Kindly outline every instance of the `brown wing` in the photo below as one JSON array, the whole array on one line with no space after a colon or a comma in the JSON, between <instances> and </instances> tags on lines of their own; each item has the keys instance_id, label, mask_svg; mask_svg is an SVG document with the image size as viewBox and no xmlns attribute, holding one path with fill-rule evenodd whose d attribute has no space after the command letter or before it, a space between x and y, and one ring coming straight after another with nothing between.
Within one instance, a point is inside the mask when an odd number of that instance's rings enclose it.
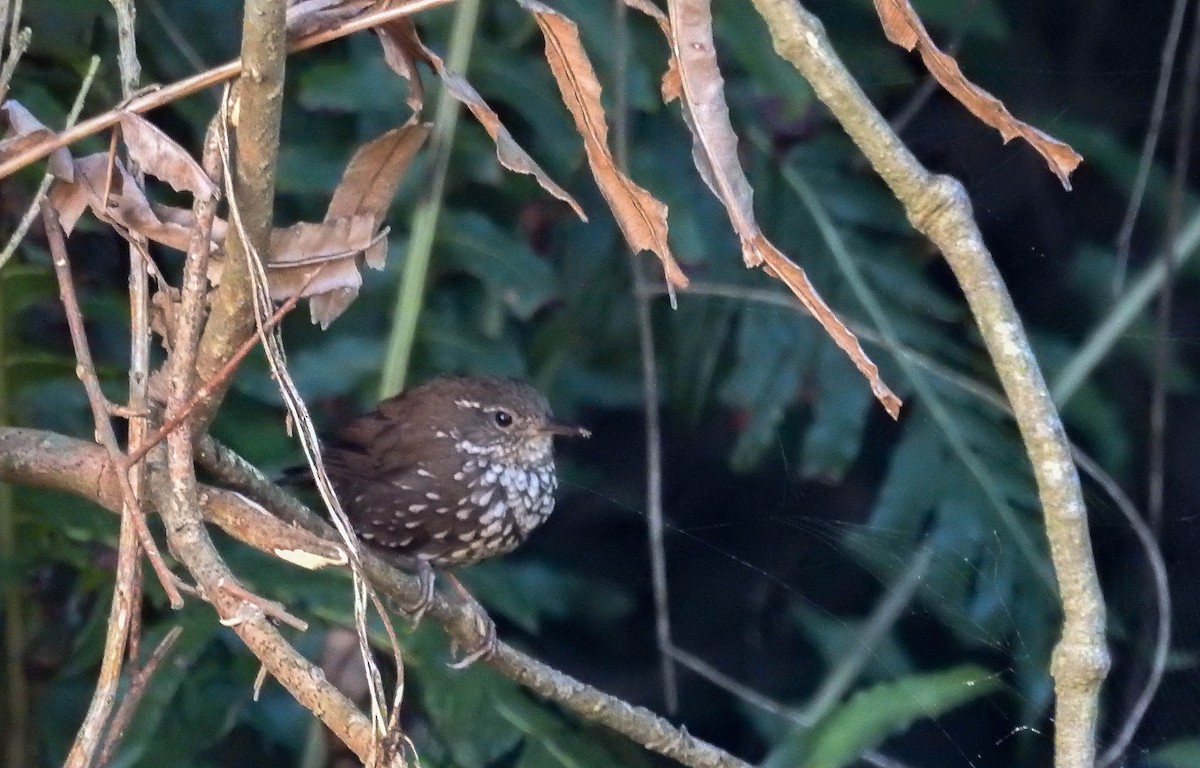
<instances>
[{"instance_id":1,"label":"brown wing","mask_svg":"<svg viewBox=\"0 0 1200 768\"><path fill-rule=\"evenodd\" d=\"M408 558L419 558L436 564L451 564L452 552L462 547L458 535L475 523L456 514L463 508L459 493L446 491L461 485L451 476L462 468L454 451L453 441L439 435L440 430L402 395L384 402L374 411L348 423L328 449L325 462L343 507L360 537L373 547Z\"/></svg>"}]
</instances>

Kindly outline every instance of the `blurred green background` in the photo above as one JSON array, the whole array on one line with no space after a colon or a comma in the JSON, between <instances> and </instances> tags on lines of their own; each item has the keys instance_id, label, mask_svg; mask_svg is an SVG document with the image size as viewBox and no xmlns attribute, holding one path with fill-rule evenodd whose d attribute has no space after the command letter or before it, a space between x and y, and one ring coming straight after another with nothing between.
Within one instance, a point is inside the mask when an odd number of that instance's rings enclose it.
<instances>
[{"instance_id":1,"label":"blurred green background","mask_svg":"<svg viewBox=\"0 0 1200 768\"><path fill-rule=\"evenodd\" d=\"M1011 419L976 392L995 380L954 280L795 71L773 53L764 24L745 0L714 2L719 57L760 224L855 329L906 407L898 424L884 414L851 364L768 276L745 270L723 211L696 174L678 106L663 107L657 89L667 53L658 29L631 12L627 56L619 57L612 3L559 0L553 5L578 22L611 108L616 76L625 75L631 175L670 206L671 244L695 285L672 310L660 290L651 300L664 429L664 496L673 642L734 680L811 719L811 728L746 701L681 665L678 723L748 760L773 766L850 764L865 749L917 766L1049 765L1053 729L1048 661L1060 620L1032 480ZM526 178L502 170L486 133L466 114L458 125L411 364L412 381L447 372L506 374L531 380L547 394L559 415L590 426L592 441L562 446L560 502L553 520L516 554L460 574L497 619L501 637L597 687L663 712L645 530L645 463L638 314L626 249L587 171L580 144L545 64L537 25L513 2L483 3L467 75L533 157L586 208L586 225ZM864 89L929 168L961 179L1053 386L1099 324L1131 306L1127 288L1165 247L1179 76L1136 230L1125 290L1114 295L1115 238L1135 177L1170 9L1163 1L915 0L935 39L954 49L966 75L1002 99L1016 116L1071 144L1086 157L1069 194L1021 140L1007 145L939 90L917 100L925 76L918 60L886 42L868 0L809 2ZM153 685L114 766L336 765L348 759L275 683L251 701L255 661L197 600L173 614L150 584L143 648L179 623L184 637ZM15 553L0 570L26 603L21 664L29 682L37 766L60 765L93 689L115 565L116 520L65 495L17 488L2 512L16 521ZM543 704L483 667L449 671L443 636L428 624L410 635L404 721L424 766L639 766L656 761L638 747ZM1200 504L1196 266L1181 268L1172 327L1165 512L1158 527L1176 604L1166 680L1126 758L1129 765L1200 766L1196 601ZM386 68L373 35L361 34L289 59L276 223L319 219L347 160L359 144L408 119L404 83ZM318 422L327 427L375 401L414 205L430 180L428 152L412 168L392 209L388 268L366 272L360 299L324 333L298 312L284 324L291 371ZM92 428L42 237L36 232L2 271L3 422L90 437ZM1144 508L1155 323L1147 309L1102 348L1101 364L1063 406L1070 435ZM51 127L60 125L92 53L104 57L84 115L119 102L114 16L104 0L29 0L24 13L34 39L10 93ZM1116 665L1103 694L1100 744L1112 741L1147 676L1155 616L1146 558L1112 499L1085 480ZM139 1L139 49L146 83L174 81L237 55L241 5L217 0ZM128 356L125 246L88 216L69 242L94 353L111 395L121 400ZM344 576L306 573L221 541L235 573L315 626L293 641L333 670L342 663L351 596ZM213 432L273 475L299 460L265 361L257 352L244 363ZM217 100L209 91L150 114L152 121L194 150ZM34 167L0 185L0 231L10 233L42 171ZM445 55L453 8L420 15L424 41ZM907 349L908 369L878 340L881 320ZM895 621L870 623L871 613L891 595L901 604ZM1194 226L1194 173L1183 206L1183 232ZM178 276L180 255L154 251L165 274ZM638 260L657 287L662 273L647 254ZM74 148L80 155L107 145L99 137ZM428 76L427 120L439 86ZM854 656L862 671L838 682Z\"/></svg>"}]
</instances>

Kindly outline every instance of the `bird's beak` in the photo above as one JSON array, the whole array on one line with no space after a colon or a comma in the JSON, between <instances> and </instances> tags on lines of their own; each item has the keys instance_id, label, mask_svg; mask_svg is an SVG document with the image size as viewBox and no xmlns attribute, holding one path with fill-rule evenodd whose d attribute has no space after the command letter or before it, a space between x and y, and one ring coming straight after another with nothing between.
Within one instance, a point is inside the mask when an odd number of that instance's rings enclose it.
<instances>
[{"instance_id":1,"label":"bird's beak","mask_svg":"<svg viewBox=\"0 0 1200 768\"><path fill-rule=\"evenodd\" d=\"M591 434L589 430L583 427L547 418L541 427L540 431L546 434L557 435L571 437L579 437L588 438Z\"/></svg>"}]
</instances>

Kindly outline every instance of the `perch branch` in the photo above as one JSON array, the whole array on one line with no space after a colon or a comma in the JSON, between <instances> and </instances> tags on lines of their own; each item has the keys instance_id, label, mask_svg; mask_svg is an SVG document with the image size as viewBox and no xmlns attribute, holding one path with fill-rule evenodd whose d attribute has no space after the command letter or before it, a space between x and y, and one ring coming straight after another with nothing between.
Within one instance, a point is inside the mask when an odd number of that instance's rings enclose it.
<instances>
[{"instance_id":1,"label":"perch branch","mask_svg":"<svg viewBox=\"0 0 1200 768\"><path fill-rule=\"evenodd\" d=\"M232 491L199 485L196 506L205 519L217 525L233 537L275 555L290 531L289 548L303 545L304 540L340 553L335 534L317 515L268 481L249 463L206 437L197 446L197 459L212 475L250 495L254 501ZM688 734L652 712L592 688L502 643L497 653L484 662L536 693L596 723L600 723L650 749L693 768L750 768L743 760ZM55 488L82 496L113 512L120 509L122 495L112 466L98 446L50 432L0 426L0 481ZM371 735L369 720L327 682L312 665L298 656L262 617L254 617L234 628L247 644L268 665L268 669L305 706L317 713L350 748L363 755ZM474 606L438 594L428 612L461 647L477 647L482 640ZM423 591L419 581L366 550L367 573L382 593L406 605L418 601ZM262 502L284 517L285 523L263 511ZM287 523L295 523L308 530L299 531Z\"/></svg>"},{"instance_id":2,"label":"perch branch","mask_svg":"<svg viewBox=\"0 0 1200 768\"><path fill-rule=\"evenodd\" d=\"M1032 466L1042 506L1064 613L1063 632L1050 664L1056 691L1055 748L1058 768L1089 768L1095 764L1095 740L1099 692L1111 662L1105 639L1105 608L1092 556L1086 514L1078 478L1065 433L1015 309L972 216L970 202L960 183L950 178L933 175L915 159L863 93L833 49L819 21L793 0L752 0L767 24L778 54L796 66L903 205L912 224L941 250L962 288L1014 412Z\"/></svg>"}]
</instances>

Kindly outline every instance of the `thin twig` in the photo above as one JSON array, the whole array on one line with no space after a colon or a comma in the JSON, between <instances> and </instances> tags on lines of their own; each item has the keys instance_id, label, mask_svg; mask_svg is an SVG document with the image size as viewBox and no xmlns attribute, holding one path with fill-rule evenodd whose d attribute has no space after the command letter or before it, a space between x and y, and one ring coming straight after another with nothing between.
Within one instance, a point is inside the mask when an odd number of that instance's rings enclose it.
<instances>
[{"instance_id":1,"label":"thin twig","mask_svg":"<svg viewBox=\"0 0 1200 768\"><path fill-rule=\"evenodd\" d=\"M151 426L151 415L148 403L151 335L149 317L149 277L142 261L149 261L147 239L141 232L132 231L124 233L128 242L130 325L130 360L128 372L128 424L127 445L143 441ZM137 89L141 74L136 45L136 10L132 0L110 0L117 20L119 52L118 59L123 100L130 98ZM136 466L126 473L139 505L138 514L143 515L145 472L143 467ZM134 611L129 632L128 657L136 660L140 649L140 611ZM141 571L138 567L130 588L132 604L140 607L143 587ZM135 184L144 191L145 174L133 159L126 157L126 163ZM109 179L116 163L110 155ZM137 558L137 542L133 539L133 557ZM111 135L115 145L116 131Z\"/></svg>"},{"instance_id":2,"label":"thin twig","mask_svg":"<svg viewBox=\"0 0 1200 768\"><path fill-rule=\"evenodd\" d=\"M651 563L651 578L655 615L655 632L666 712L673 714L678 710L678 686L671 650L674 646L671 630L664 532L662 474L662 438L657 360L647 277L639 253L626 249L636 309L642 380L643 419L645 434L647 545ZM623 171L627 170L629 150L629 110L626 73L628 52L627 14L625 0L613 0L616 34L614 41L617 70L614 74L614 90L613 131L617 164Z\"/></svg>"},{"instance_id":3,"label":"thin twig","mask_svg":"<svg viewBox=\"0 0 1200 768\"><path fill-rule=\"evenodd\" d=\"M133 587L139 562L137 546L142 529L149 545L144 547L153 564L156 556L162 569L158 576L173 603L182 601L154 544L140 510L137 498L126 474L117 472L122 494L122 517L117 572L109 623L96 690L66 761L67 768L85 768L90 763L107 721L120 674L135 606L132 600ZM49 205L43 205L43 217L55 272L75 351L78 375L83 382L92 409L97 440L105 446L113 466L119 466L120 452L92 360L74 287L62 231L55 213Z\"/></svg>"},{"instance_id":4,"label":"thin twig","mask_svg":"<svg viewBox=\"0 0 1200 768\"><path fill-rule=\"evenodd\" d=\"M1154 374L1150 418L1147 516L1151 529L1157 531L1161 525L1163 513L1166 454L1167 389L1173 345L1170 328L1175 284L1175 258L1168 258L1157 310L1157 335L1154 353ZM1174 165L1169 202L1166 241L1174 244L1180 229L1194 132L1197 91L1200 86L1200 15L1196 13L1185 68L1185 80L1176 141Z\"/></svg>"},{"instance_id":5,"label":"thin twig","mask_svg":"<svg viewBox=\"0 0 1200 768\"><path fill-rule=\"evenodd\" d=\"M77 372L87 392L96 428L96 438L107 450L114 467L122 467L123 457L109 419L107 401L96 374L83 326L83 320L74 288L63 234L57 215L51 207L44 205L42 212L53 263L59 283L60 297L63 303L77 359ZM182 599L154 541L143 516L136 514L137 503L126 473L117 473L126 504L134 511L133 519L138 533L139 541L156 573L174 609L182 606Z\"/></svg>"},{"instance_id":6,"label":"thin twig","mask_svg":"<svg viewBox=\"0 0 1200 768\"><path fill-rule=\"evenodd\" d=\"M120 742L129 723L154 674L165 659L182 633L182 628L176 625L161 640L145 663L131 677L129 687L114 715L94 768L106 768L113 756L115 748Z\"/></svg>"},{"instance_id":7,"label":"thin twig","mask_svg":"<svg viewBox=\"0 0 1200 768\"><path fill-rule=\"evenodd\" d=\"M1188 0L1174 0L1172 12L1166 37L1160 52L1159 73L1149 122L1143 141L1138 170L1123 219L1115 242L1116 258L1112 287L1114 297L1119 296L1124 289L1124 282L1128 268L1133 232L1141 207L1162 128L1173 71L1173 67Z\"/></svg>"},{"instance_id":8,"label":"thin twig","mask_svg":"<svg viewBox=\"0 0 1200 768\"><path fill-rule=\"evenodd\" d=\"M143 443L131 448L125 460L126 467L142 460L151 449L160 442L192 414L197 407L228 382L240 363L258 344L261 338L260 334L255 332L246 339L217 373L197 388L188 401L179 412L168 417L158 429ZM305 290L323 270L324 264L307 277L295 294L282 303L268 319L264 321L264 329L269 330L274 328L296 305L301 299Z\"/></svg>"},{"instance_id":9,"label":"thin twig","mask_svg":"<svg viewBox=\"0 0 1200 768\"><path fill-rule=\"evenodd\" d=\"M0 180L32 163L47 156L56 149L67 146L112 127L119 122L121 114L125 112L143 113L160 107L209 87L233 79L242 73L243 61L236 59L199 74L177 81L135 98L113 109L92 118L0 162ZM348 21L334 29L317 32L298 39L286 48L291 53L299 52L354 33L435 7L453 2L453 0L411 0L404 4L369 13Z\"/></svg>"}]
</instances>

